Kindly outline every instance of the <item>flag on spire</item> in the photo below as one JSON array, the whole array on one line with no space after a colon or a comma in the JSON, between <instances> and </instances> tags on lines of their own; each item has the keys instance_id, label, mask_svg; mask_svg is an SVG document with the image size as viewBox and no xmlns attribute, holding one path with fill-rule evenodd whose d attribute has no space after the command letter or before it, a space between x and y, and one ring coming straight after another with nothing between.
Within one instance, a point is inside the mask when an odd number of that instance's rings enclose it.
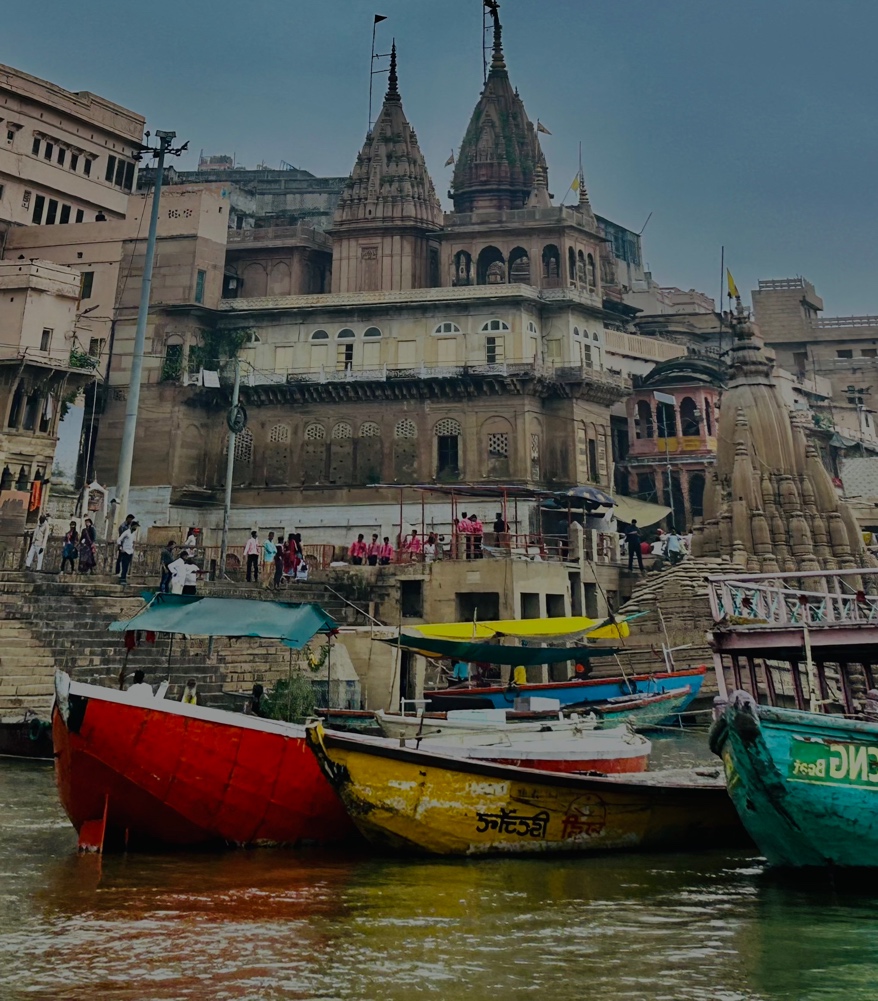
<instances>
[{"instance_id":1,"label":"flag on spire","mask_svg":"<svg viewBox=\"0 0 878 1001\"><path fill-rule=\"evenodd\" d=\"M731 273L729 269L726 269L727 275L728 294L729 298L738 298L740 297L738 289Z\"/></svg>"},{"instance_id":2,"label":"flag on spire","mask_svg":"<svg viewBox=\"0 0 878 1001\"><path fill-rule=\"evenodd\" d=\"M387 19L387 16L375 14L374 19L373 25L379 23Z\"/></svg>"},{"instance_id":3,"label":"flag on spire","mask_svg":"<svg viewBox=\"0 0 878 1001\"><path fill-rule=\"evenodd\" d=\"M551 131L542 124L538 118L536 128L537 132L548 135L552 135Z\"/></svg>"},{"instance_id":4,"label":"flag on spire","mask_svg":"<svg viewBox=\"0 0 878 1001\"><path fill-rule=\"evenodd\" d=\"M446 161L444 165L445 167L455 164L455 157L452 149L451 153L449 157Z\"/></svg>"},{"instance_id":5,"label":"flag on spire","mask_svg":"<svg viewBox=\"0 0 878 1001\"><path fill-rule=\"evenodd\" d=\"M580 176L578 172L570 186L570 189L574 191L574 192L578 192L580 188Z\"/></svg>"}]
</instances>

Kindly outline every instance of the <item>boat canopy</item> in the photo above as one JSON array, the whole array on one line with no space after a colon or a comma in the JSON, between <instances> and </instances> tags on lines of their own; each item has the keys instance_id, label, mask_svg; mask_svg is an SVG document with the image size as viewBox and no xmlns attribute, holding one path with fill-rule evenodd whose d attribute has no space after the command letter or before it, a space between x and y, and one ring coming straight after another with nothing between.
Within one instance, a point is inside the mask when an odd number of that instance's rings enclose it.
<instances>
[{"instance_id":1,"label":"boat canopy","mask_svg":"<svg viewBox=\"0 0 878 1001\"><path fill-rule=\"evenodd\" d=\"M333 633L338 625L317 603L298 604L246 599L202 597L190 595L147 594L143 596L150 604L130 619L113 622L109 627L109 631L120 632L135 630L197 636L253 637L277 639L293 649L300 649L319 633Z\"/></svg>"},{"instance_id":2,"label":"boat canopy","mask_svg":"<svg viewBox=\"0 0 878 1001\"><path fill-rule=\"evenodd\" d=\"M566 648L505 646L489 643L466 642L401 635L398 639L382 640L388 644L430 658L449 658L469 663L485 663L497 665L528 666L587 660L593 657L614 655L618 650L609 648L571 647Z\"/></svg>"},{"instance_id":3,"label":"boat canopy","mask_svg":"<svg viewBox=\"0 0 878 1001\"><path fill-rule=\"evenodd\" d=\"M638 615L619 617L617 621L592 619L584 616L570 616L549 618L430 624L415 626L406 626L406 630L428 638L472 641L506 636L532 640L563 640L588 634L589 639L604 639L617 640L630 636L629 622Z\"/></svg>"}]
</instances>

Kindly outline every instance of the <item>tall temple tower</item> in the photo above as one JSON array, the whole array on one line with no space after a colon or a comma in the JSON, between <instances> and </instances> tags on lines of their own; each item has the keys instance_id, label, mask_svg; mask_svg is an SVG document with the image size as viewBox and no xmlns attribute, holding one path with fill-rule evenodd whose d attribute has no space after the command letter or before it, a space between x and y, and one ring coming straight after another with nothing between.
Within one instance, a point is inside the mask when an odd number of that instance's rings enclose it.
<instances>
[{"instance_id":1,"label":"tall temple tower","mask_svg":"<svg viewBox=\"0 0 878 1001\"><path fill-rule=\"evenodd\" d=\"M534 127L528 118L521 98L511 85L502 47L502 29L497 6L491 6L491 14L494 21L493 54L489 73L479 101L473 112L456 160L451 193L456 213L492 210L522 209L529 203L537 180L544 191L547 183L546 162Z\"/></svg>"},{"instance_id":2,"label":"tall temple tower","mask_svg":"<svg viewBox=\"0 0 878 1001\"><path fill-rule=\"evenodd\" d=\"M756 326L745 313L739 298L736 313L731 319L734 341L729 353L730 381L721 401L716 463L704 495L704 524L693 540L693 556L726 557L754 572L784 572L853 568L864 564L863 542L854 517L845 503L840 500L814 446L792 420L773 379L773 361L766 356Z\"/></svg>"},{"instance_id":3,"label":"tall temple tower","mask_svg":"<svg viewBox=\"0 0 878 1001\"><path fill-rule=\"evenodd\" d=\"M333 294L385 290L392 291L434 287L440 284L439 243L431 237L442 227L442 211L414 131L405 116L398 87L396 43L392 47L388 87L380 113L358 156L351 175L340 198L330 233L333 239Z\"/></svg>"}]
</instances>

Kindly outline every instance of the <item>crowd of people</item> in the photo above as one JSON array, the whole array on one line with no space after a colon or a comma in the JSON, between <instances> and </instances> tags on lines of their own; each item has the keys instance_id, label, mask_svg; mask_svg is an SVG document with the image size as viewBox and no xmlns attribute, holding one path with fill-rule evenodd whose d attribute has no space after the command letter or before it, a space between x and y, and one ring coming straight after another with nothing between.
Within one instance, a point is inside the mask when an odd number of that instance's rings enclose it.
<instances>
[{"instance_id":1,"label":"crowd of people","mask_svg":"<svg viewBox=\"0 0 878 1001\"><path fill-rule=\"evenodd\" d=\"M387 535L380 542L378 533L372 533L371 541L367 542L363 532L348 546L348 564L355 566L370 566L387 565L393 562L414 562L432 563L436 560L453 556L455 543L458 539L458 554L468 560L483 558L484 525L477 515L464 513L454 522L455 536L448 547L445 536L432 531L424 535L414 528L408 535L401 536L398 554ZM509 546L509 526L502 513L498 511L493 527L496 546Z\"/></svg>"}]
</instances>

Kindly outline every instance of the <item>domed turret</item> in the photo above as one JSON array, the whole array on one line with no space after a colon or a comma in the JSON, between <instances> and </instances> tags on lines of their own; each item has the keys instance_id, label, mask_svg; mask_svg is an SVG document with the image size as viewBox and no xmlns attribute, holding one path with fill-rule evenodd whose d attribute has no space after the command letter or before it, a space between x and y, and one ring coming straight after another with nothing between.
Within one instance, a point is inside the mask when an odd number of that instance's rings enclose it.
<instances>
[{"instance_id":1,"label":"domed turret","mask_svg":"<svg viewBox=\"0 0 878 1001\"><path fill-rule=\"evenodd\" d=\"M455 166L450 196L453 200L455 212L465 213L483 210L521 209L527 205L537 178L545 187L546 163L534 126L528 118L522 101L510 83L502 47L502 29L496 5L491 8L494 25L493 55L487 80L462 142Z\"/></svg>"}]
</instances>

